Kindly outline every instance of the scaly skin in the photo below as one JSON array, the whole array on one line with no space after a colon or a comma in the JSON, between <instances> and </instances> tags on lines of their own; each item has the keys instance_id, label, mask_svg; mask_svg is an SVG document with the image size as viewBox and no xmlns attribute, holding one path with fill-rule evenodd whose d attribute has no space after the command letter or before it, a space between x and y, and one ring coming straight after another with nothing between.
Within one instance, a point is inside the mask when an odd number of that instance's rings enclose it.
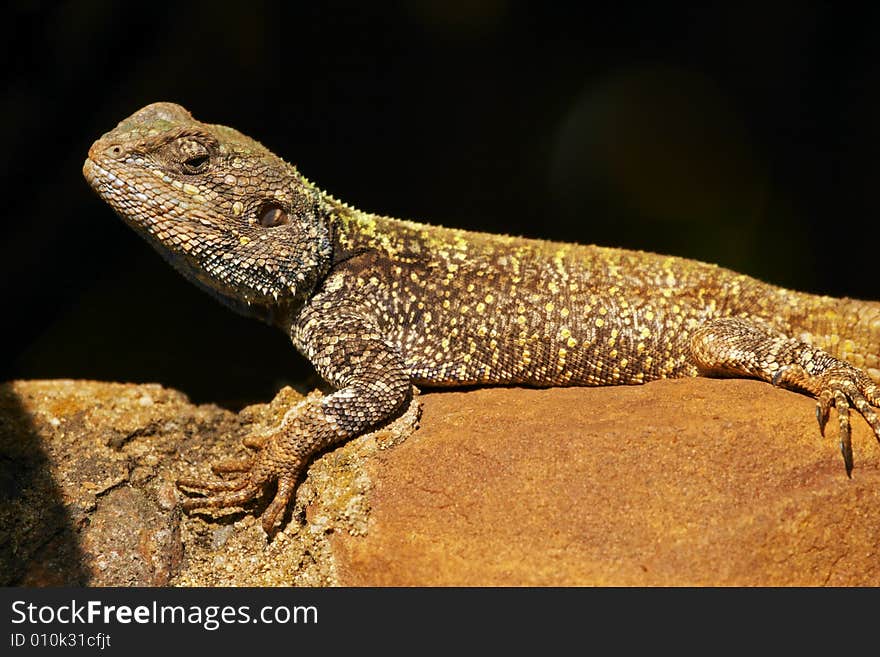
<instances>
[{"instance_id":1,"label":"scaly skin","mask_svg":"<svg viewBox=\"0 0 880 657\"><path fill-rule=\"evenodd\" d=\"M283 515L303 468L317 451L357 435L395 415L412 393L412 385L520 384L538 386L636 384L661 378L705 375L752 377L817 396L817 417L823 433L832 407L837 408L840 446L848 475L853 467L849 409L854 406L880 438L880 421L873 409L880 401L880 303L821 297L779 288L710 264L644 252L557 243L449 229L362 213L327 195L259 143L228 127L199 123L178 105L158 102L135 113L92 145L83 173L100 196L185 276L231 307L279 326L336 391L318 401L306 401L291 409L273 432L244 441L257 452L252 459L219 463L214 472L237 475L229 479L180 482L181 487L197 494L184 500L185 509L224 508L245 504L276 482L276 494L261 518L270 533Z\"/></svg>"}]
</instances>

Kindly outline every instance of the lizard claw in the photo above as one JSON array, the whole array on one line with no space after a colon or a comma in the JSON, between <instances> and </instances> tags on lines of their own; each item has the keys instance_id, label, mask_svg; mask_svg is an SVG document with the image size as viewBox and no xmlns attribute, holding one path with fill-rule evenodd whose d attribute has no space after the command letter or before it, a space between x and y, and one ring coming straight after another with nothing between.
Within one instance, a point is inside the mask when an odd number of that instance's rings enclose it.
<instances>
[{"instance_id":1,"label":"lizard claw","mask_svg":"<svg viewBox=\"0 0 880 657\"><path fill-rule=\"evenodd\" d=\"M818 398L816 409L816 416L819 426L821 435L825 437L825 428L828 421L833 400L833 395L831 391L826 389L821 392Z\"/></svg>"},{"instance_id":2,"label":"lizard claw","mask_svg":"<svg viewBox=\"0 0 880 657\"><path fill-rule=\"evenodd\" d=\"M847 368L824 373L817 378L821 381L819 388L816 410L816 417L823 437L832 405L837 411L839 431L838 432L839 448L843 458L847 475L851 477L854 462L851 435L850 409L854 407L870 426L876 438L880 442L880 418L871 406L880 403L880 389L855 368Z\"/></svg>"}]
</instances>

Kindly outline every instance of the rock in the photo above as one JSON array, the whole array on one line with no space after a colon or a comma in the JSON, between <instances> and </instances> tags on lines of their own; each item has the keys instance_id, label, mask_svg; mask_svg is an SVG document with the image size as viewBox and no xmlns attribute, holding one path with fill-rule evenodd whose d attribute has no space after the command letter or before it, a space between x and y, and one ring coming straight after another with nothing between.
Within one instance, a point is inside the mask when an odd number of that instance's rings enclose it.
<instances>
[{"instance_id":1,"label":"rock","mask_svg":"<svg viewBox=\"0 0 880 657\"><path fill-rule=\"evenodd\" d=\"M322 455L310 466L284 530L268 541L253 513L236 512L222 516L180 514L174 479L207 474L210 462L244 454L239 438L272 425L301 396L287 387L269 404L255 405L235 414L213 405L192 405L181 393L158 386L71 381L14 382L0 387L0 584L13 585L794 585L879 585L880 448L862 419L853 418L856 468L848 480L834 442L836 423L829 423L829 438L820 438L811 399L754 381L697 379L659 382L633 387L533 390L513 387L423 394L421 428L413 434L419 411L414 403L398 421ZM265 498L247 510L258 514L269 500Z\"/></svg>"},{"instance_id":2,"label":"rock","mask_svg":"<svg viewBox=\"0 0 880 657\"><path fill-rule=\"evenodd\" d=\"M854 585L880 585L880 449L863 419L853 418L856 467L849 480L834 441L836 422L829 422L827 439L820 438L812 399L755 381L697 379L654 382L643 386L538 390L492 389L424 395L421 429L396 449L380 454L367 465L373 485L369 530L363 538L331 537L340 583L351 585L614 585Z\"/></svg>"},{"instance_id":3,"label":"rock","mask_svg":"<svg viewBox=\"0 0 880 657\"><path fill-rule=\"evenodd\" d=\"M413 431L417 421L417 404L388 426L323 455L310 466L307 480L301 485L287 527L269 542L256 517L240 512L218 517L180 514L174 482L179 478L209 474L209 463L245 453L239 442L251 430L259 431L277 423L287 408L304 398L287 387L270 403L245 408L237 415L213 405L194 405L181 393L158 386L60 380L14 382L0 386L0 585L53 585L317 585L337 583L327 536L335 532L363 533L369 508L365 496L370 486L361 463L368 454L394 444ZM253 507L258 514L270 500L264 499Z\"/></svg>"}]
</instances>

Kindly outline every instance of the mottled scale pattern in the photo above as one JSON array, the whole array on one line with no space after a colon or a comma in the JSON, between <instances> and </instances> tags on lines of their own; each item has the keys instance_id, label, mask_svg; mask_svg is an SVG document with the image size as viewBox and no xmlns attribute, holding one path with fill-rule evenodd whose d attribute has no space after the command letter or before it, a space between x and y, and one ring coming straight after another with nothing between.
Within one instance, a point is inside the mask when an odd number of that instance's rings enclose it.
<instances>
[{"instance_id":1,"label":"mottled scale pattern","mask_svg":"<svg viewBox=\"0 0 880 657\"><path fill-rule=\"evenodd\" d=\"M280 327L336 391L322 399L310 399L290 410L274 431L246 439L254 458L217 464L215 471L225 477L181 482L187 509L232 507L247 503L275 484L274 498L262 515L264 528L270 533L281 519L304 467L316 452L365 431L396 415L413 392L412 384L430 386L513 384L539 386L638 384L661 378L704 375L751 377L816 396L819 425L823 432L832 408L837 410L839 443L847 473L851 471L850 409L855 408L880 437L880 421L872 407L880 402L880 303L818 296L780 288L707 263L644 252L560 243L450 229L361 212L325 193L259 143L231 128L200 123L178 104L156 103L136 112L92 145L83 173L100 196L182 274L227 305Z\"/></svg>"}]
</instances>

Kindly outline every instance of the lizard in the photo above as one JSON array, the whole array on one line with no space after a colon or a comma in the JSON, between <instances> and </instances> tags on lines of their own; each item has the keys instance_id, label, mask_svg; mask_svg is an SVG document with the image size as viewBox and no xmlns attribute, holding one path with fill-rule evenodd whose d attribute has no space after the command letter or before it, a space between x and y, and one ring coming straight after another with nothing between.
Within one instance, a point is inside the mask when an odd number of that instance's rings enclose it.
<instances>
[{"instance_id":1,"label":"lizard","mask_svg":"<svg viewBox=\"0 0 880 657\"><path fill-rule=\"evenodd\" d=\"M260 516L267 535L280 523L309 459L396 416L413 394L414 386L524 385L537 387L639 384L662 378L705 376L748 377L814 396L821 435L834 407L838 422L838 442L848 477L852 473L851 409L862 415L880 441L880 419L873 408L880 404L880 303L792 291L719 266L685 258L603 246L573 244L453 229L360 211L326 193L266 147L232 128L199 122L180 105L162 102L143 107L93 143L83 166L84 178L103 200L189 280L235 310L281 328L334 392L296 404L273 430L243 439L251 457L217 462L210 478L178 480L185 511L240 508L267 494L272 497Z\"/></svg>"}]
</instances>

